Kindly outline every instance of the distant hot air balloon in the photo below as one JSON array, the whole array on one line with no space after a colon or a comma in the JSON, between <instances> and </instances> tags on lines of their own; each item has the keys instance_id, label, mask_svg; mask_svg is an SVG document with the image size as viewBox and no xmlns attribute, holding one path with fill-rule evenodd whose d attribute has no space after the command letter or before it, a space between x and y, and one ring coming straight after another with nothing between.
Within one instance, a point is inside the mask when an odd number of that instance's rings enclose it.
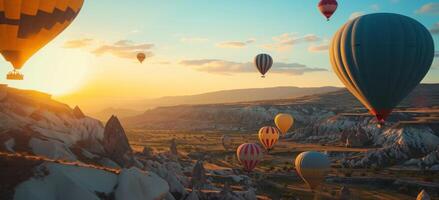
<instances>
[{"instance_id":1,"label":"distant hot air balloon","mask_svg":"<svg viewBox=\"0 0 439 200\"><path fill-rule=\"evenodd\" d=\"M224 149L228 151L228 150L232 148L232 139L231 137L227 135L223 135L221 139Z\"/></svg>"},{"instance_id":2,"label":"distant hot air balloon","mask_svg":"<svg viewBox=\"0 0 439 200\"><path fill-rule=\"evenodd\" d=\"M254 60L254 63L259 72L262 74L262 78L264 78L266 73L269 71L273 64L273 60L271 56L267 54L260 54L256 56Z\"/></svg>"},{"instance_id":3,"label":"distant hot air balloon","mask_svg":"<svg viewBox=\"0 0 439 200\"><path fill-rule=\"evenodd\" d=\"M376 117L380 124L383 123L394 108L401 101L416 87L428 72L432 63L434 56L434 46L432 37L428 30L421 24L413 19L399 14L383 13L378 13L361 16L346 23L333 37L330 49L330 58L334 71L349 91Z\"/></svg>"},{"instance_id":4,"label":"distant hot air balloon","mask_svg":"<svg viewBox=\"0 0 439 200\"><path fill-rule=\"evenodd\" d=\"M431 199L428 193L424 190L422 190L418 195L416 199L417 200L431 200Z\"/></svg>"},{"instance_id":5,"label":"distant hot air balloon","mask_svg":"<svg viewBox=\"0 0 439 200\"><path fill-rule=\"evenodd\" d=\"M53 39L71 24L80 11L84 0L2 0L0 3L0 27L0 52L6 60L12 64L15 69L7 75L7 79L14 80L23 80L23 75L18 72L29 58Z\"/></svg>"},{"instance_id":6,"label":"distant hot air balloon","mask_svg":"<svg viewBox=\"0 0 439 200\"><path fill-rule=\"evenodd\" d=\"M290 114L280 113L275 118L275 120L274 120L277 127L284 136L292 126L294 122L294 120L292 116Z\"/></svg>"},{"instance_id":7,"label":"distant hot air balloon","mask_svg":"<svg viewBox=\"0 0 439 200\"><path fill-rule=\"evenodd\" d=\"M144 61L146 57L145 53L138 53L137 56L138 61L141 63L143 63L143 61Z\"/></svg>"},{"instance_id":8,"label":"distant hot air balloon","mask_svg":"<svg viewBox=\"0 0 439 200\"><path fill-rule=\"evenodd\" d=\"M304 152L298 155L295 160L295 164L296 170L300 177L307 183L311 190L317 189L324 181L325 177L328 173L330 169L330 163L329 158L325 154L317 152L311 151L307 151L309 152Z\"/></svg>"},{"instance_id":9,"label":"distant hot air balloon","mask_svg":"<svg viewBox=\"0 0 439 200\"><path fill-rule=\"evenodd\" d=\"M250 143L245 143L241 145L240 145L237 150L237 157L243 166L244 170L248 172L251 172L263 158L263 151L259 145L258 144Z\"/></svg>"},{"instance_id":10,"label":"distant hot air balloon","mask_svg":"<svg viewBox=\"0 0 439 200\"><path fill-rule=\"evenodd\" d=\"M333 15L336 10L338 6L338 4L336 0L321 0L318 5L318 7L322 14L326 17L327 21L329 21L330 17Z\"/></svg>"},{"instance_id":11,"label":"distant hot air balloon","mask_svg":"<svg viewBox=\"0 0 439 200\"><path fill-rule=\"evenodd\" d=\"M267 151L270 151L279 139L279 132L277 128L269 126L264 126L266 127L262 127L259 131L259 134L258 134L260 142L264 147Z\"/></svg>"}]
</instances>

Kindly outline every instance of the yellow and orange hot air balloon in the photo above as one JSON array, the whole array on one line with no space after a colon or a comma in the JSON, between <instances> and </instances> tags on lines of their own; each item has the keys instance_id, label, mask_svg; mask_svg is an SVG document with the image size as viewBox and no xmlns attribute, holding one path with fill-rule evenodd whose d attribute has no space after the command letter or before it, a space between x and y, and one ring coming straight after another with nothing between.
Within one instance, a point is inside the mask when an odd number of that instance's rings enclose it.
<instances>
[{"instance_id":1,"label":"yellow and orange hot air balloon","mask_svg":"<svg viewBox=\"0 0 439 200\"><path fill-rule=\"evenodd\" d=\"M292 116L290 114L280 113L275 118L275 120L274 120L277 127L279 129L283 136L285 136L288 131L292 126L294 122L294 120Z\"/></svg>"},{"instance_id":2,"label":"yellow and orange hot air balloon","mask_svg":"<svg viewBox=\"0 0 439 200\"><path fill-rule=\"evenodd\" d=\"M243 169L248 172L251 172L256 167L259 162L261 162L264 156L263 151L259 145L258 144L250 143L245 143L240 145L237 149L237 157L243 166Z\"/></svg>"},{"instance_id":3,"label":"yellow and orange hot air balloon","mask_svg":"<svg viewBox=\"0 0 439 200\"><path fill-rule=\"evenodd\" d=\"M0 52L6 60L13 65L14 70L7 75L7 78L11 80L23 80L23 75L18 72L30 57L43 47L69 26L81 10L84 0L0 0Z\"/></svg>"},{"instance_id":4,"label":"yellow and orange hot air balloon","mask_svg":"<svg viewBox=\"0 0 439 200\"><path fill-rule=\"evenodd\" d=\"M277 128L276 127L266 126L264 127L262 127L259 131L259 138L260 142L264 147L267 151L270 151L279 139L279 132Z\"/></svg>"}]
</instances>

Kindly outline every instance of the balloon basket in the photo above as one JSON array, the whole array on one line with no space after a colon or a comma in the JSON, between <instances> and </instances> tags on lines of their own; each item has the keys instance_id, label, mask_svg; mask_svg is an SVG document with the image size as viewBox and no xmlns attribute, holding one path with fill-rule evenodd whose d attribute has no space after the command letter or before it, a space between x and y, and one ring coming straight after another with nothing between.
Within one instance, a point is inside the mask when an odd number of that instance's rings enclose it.
<instances>
[{"instance_id":1,"label":"balloon basket","mask_svg":"<svg viewBox=\"0 0 439 200\"><path fill-rule=\"evenodd\" d=\"M262 75L261 78L265 78L265 75Z\"/></svg>"},{"instance_id":2,"label":"balloon basket","mask_svg":"<svg viewBox=\"0 0 439 200\"><path fill-rule=\"evenodd\" d=\"M9 72L6 77L8 81L9 80L22 80L24 79L24 75L15 70L14 70L10 72Z\"/></svg>"}]
</instances>

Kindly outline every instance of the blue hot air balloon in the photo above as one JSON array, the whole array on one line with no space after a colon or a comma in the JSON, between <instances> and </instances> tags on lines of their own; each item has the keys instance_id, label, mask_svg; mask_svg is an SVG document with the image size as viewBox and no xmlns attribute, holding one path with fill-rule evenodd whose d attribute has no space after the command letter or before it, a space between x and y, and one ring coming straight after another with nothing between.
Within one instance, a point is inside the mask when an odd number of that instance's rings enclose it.
<instances>
[{"instance_id":1,"label":"blue hot air balloon","mask_svg":"<svg viewBox=\"0 0 439 200\"><path fill-rule=\"evenodd\" d=\"M346 87L377 119L382 124L392 111L421 81L430 69L434 56L434 45L432 37L429 31L419 22L411 18L402 15L389 13L378 13L361 16L348 22L337 32L333 38L330 50L330 58L334 71Z\"/></svg>"}]
</instances>

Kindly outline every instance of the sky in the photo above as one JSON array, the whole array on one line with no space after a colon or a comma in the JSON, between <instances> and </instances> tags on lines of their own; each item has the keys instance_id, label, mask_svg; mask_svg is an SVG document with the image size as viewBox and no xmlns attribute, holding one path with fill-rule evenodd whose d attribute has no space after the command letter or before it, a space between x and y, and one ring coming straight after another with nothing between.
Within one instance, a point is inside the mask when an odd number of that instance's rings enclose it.
<instances>
[{"instance_id":1,"label":"sky","mask_svg":"<svg viewBox=\"0 0 439 200\"><path fill-rule=\"evenodd\" d=\"M356 16L372 13L385 12L399 13L414 18L430 29L437 47L439 40L439 1L427 0L339 0L339 8L328 23L317 9L318 0L238 0L170 0L164 1L141 0L112 1L104 0L86 0L81 12L75 21L59 36L33 56L26 64L22 71L25 76L25 81L16 82L0 79L0 82L14 87L37 90L53 94L54 98L72 105L79 105L88 110L95 110L122 105L127 102L164 96L187 95L227 89L272 87L281 86L316 87L323 86L343 86L331 69L327 48L332 36L344 23ZM261 79L251 63L255 55L268 52L276 62L266 79ZM439 83L439 59L437 53L432 69L423 82L428 83ZM0 74L5 74L11 70L10 64L0 58ZM135 58L136 52L146 52L147 58L143 64L139 64Z\"/></svg>"}]
</instances>

